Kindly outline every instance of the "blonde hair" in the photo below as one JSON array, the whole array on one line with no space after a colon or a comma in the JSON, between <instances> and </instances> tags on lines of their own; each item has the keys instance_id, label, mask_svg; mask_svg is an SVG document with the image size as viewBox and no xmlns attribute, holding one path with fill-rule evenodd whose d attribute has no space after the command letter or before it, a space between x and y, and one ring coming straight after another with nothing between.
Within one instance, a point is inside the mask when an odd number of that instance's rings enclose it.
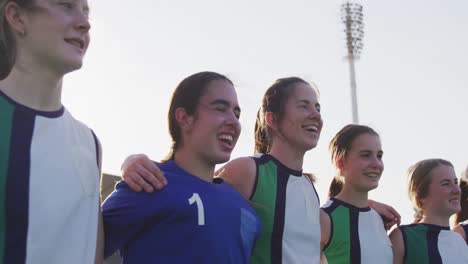
<instances>
[{"instance_id":1,"label":"blonde hair","mask_svg":"<svg viewBox=\"0 0 468 264\"><path fill-rule=\"evenodd\" d=\"M453 168L453 165L449 161L441 159L427 159L418 162L409 168L408 173L408 194L411 201L412 201L415 212L415 222L419 222L422 218L424 214L422 207L422 199L428 196L429 187L432 181L432 177L431 172L436 168L442 165L449 166Z\"/></svg>"}]
</instances>

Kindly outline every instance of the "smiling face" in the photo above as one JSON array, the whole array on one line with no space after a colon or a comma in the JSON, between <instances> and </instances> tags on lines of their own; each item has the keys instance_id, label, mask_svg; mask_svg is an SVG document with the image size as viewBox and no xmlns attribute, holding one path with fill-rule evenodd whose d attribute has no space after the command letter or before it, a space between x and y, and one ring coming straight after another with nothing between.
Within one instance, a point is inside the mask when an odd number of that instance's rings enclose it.
<instances>
[{"instance_id":1,"label":"smiling face","mask_svg":"<svg viewBox=\"0 0 468 264\"><path fill-rule=\"evenodd\" d=\"M90 24L88 18L89 8L86 0L35 0L34 6L25 12L25 35L18 42L18 55L40 65L46 65L50 67L59 74L64 74L80 68L90 40L89 35Z\"/></svg>"},{"instance_id":2,"label":"smiling face","mask_svg":"<svg viewBox=\"0 0 468 264\"><path fill-rule=\"evenodd\" d=\"M211 164L217 164L225 162L229 160L232 151L235 146L239 136L241 128L239 122L240 110L235 90L232 84L226 80L213 80L208 84L203 95L200 97L196 112L191 119L189 126L184 134L184 138L182 139L183 145L190 147L198 155L204 160Z\"/></svg>"},{"instance_id":3,"label":"smiling face","mask_svg":"<svg viewBox=\"0 0 468 264\"><path fill-rule=\"evenodd\" d=\"M432 178L431 179L428 189L427 195L423 198L420 199L421 206L425 215L436 215L448 217L460 211L461 207L460 202L461 192L455 172L452 166L440 165L431 170L430 174L427 176Z\"/></svg>"},{"instance_id":4,"label":"smiling face","mask_svg":"<svg viewBox=\"0 0 468 264\"><path fill-rule=\"evenodd\" d=\"M319 139L323 123L320 112L320 105L318 101L317 93L309 84L303 83L295 83L294 90L286 102L283 115L278 117L277 129L274 130L274 138L284 141L288 143L288 145L300 151L305 152L315 147ZM274 139L272 144L276 144Z\"/></svg>"},{"instance_id":5,"label":"smiling face","mask_svg":"<svg viewBox=\"0 0 468 264\"><path fill-rule=\"evenodd\" d=\"M377 188L384 166L382 158L383 154L380 138L376 135L365 133L358 136L354 139L346 156L338 161L338 166L345 180L344 184L359 192L367 192L373 189Z\"/></svg>"}]
</instances>

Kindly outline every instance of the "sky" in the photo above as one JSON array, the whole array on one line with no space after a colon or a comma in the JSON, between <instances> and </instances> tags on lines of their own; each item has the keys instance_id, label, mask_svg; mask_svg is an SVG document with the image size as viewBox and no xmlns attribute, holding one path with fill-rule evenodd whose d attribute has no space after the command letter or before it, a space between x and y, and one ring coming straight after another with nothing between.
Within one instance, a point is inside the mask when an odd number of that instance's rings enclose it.
<instances>
[{"instance_id":1,"label":"sky","mask_svg":"<svg viewBox=\"0 0 468 264\"><path fill-rule=\"evenodd\" d=\"M328 0L196 0L175 0L103 1L89 0L91 11L91 43L82 69L65 77L64 83L63 102L74 116L92 128L100 139L103 149L103 172L119 174L121 162L131 153L144 153L158 161L168 153L170 142L166 118L171 95L177 84L186 77L200 71L215 71L226 75L234 82L242 110L242 132L231 158L253 154L253 132L255 117L265 90L279 77L298 76L317 85L319 89L324 125L318 147L306 153L303 171L315 173L319 179L316 184L322 203L327 199L326 194L330 182L335 173L327 147L334 134L352 121L348 63L344 58L346 54L344 28L340 16L340 6L344 1ZM370 198L393 205L403 217L403 224L412 220L412 208L406 192L406 172L409 166L420 160L430 158L443 158L452 161L458 176L468 164L468 120L467 116L468 88L468 31L464 28L468 23L468 2L463 0L412 0L374 1L356 1L364 6L364 47L356 67L359 120L361 124L369 125L380 134L384 152L385 169L378 188L370 193Z\"/></svg>"}]
</instances>

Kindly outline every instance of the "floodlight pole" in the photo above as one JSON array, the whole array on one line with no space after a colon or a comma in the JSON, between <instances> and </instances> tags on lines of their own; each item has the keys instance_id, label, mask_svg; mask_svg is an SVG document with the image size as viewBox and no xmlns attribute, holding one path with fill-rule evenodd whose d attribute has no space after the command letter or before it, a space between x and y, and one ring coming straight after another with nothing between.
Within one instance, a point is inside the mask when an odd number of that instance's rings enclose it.
<instances>
[{"instance_id":1,"label":"floodlight pole","mask_svg":"<svg viewBox=\"0 0 468 264\"><path fill-rule=\"evenodd\" d=\"M341 16L342 20L345 25L346 40L348 53L346 57L349 63L350 75L351 97L352 115L352 119L353 123L357 124L359 123L358 112L357 91L354 62L359 58L363 45L362 39L364 35L363 26L363 14L362 12L363 8L361 4L347 2L341 5Z\"/></svg>"}]
</instances>

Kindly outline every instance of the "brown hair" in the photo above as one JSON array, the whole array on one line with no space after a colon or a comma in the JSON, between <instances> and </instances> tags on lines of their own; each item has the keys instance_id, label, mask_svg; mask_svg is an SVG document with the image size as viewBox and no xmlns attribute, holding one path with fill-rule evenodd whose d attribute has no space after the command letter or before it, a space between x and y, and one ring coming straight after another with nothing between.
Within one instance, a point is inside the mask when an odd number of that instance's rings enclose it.
<instances>
[{"instance_id":1,"label":"brown hair","mask_svg":"<svg viewBox=\"0 0 468 264\"><path fill-rule=\"evenodd\" d=\"M32 0L0 0L0 80L5 79L9 74L15 62L17 50L15 37L12 31L10 26L6 20L5 15L5 8L9 2L14 2L19 6L23 8L31 8L35 2Z\"/></svg>"},{"instance_id":2,"label":"brown hair","mask_svg":"<svg viewBox=\"0 0 468 264\"><path fill-rule=\"evenodd\" d=\"M368 134L372 135L379 136L373 129L367 126L354 124L349 124L341 129L332 139L329 144L329 150L331 154L331 161L335 166L339 160L347 156L351 148L353 141L359 136L363 134ZM340 193L342 189L343 185L343 181L341 178L341 172L337 169L338 172L333 179L330 185L328 193L329 197L334 197Z\"/></svg>"},{"instance_id":3,"label":"brown hair","mask_svg":"<svg viewBox=\"0 0 468 264\"><path fill-rule=\"evenodd\" d=\"M261 108L258 110L254 133L255 135L255 147L254 149L255 153L267 153L270 151L272 140L271 128L266 124L265 115L268 112L273 112L280 123L285 113L285 108L287 101L293 92L296 84L301 83L309 85L310 84L298 77L289 77L287 78L282 78L275 81L267 90L263 98Z\"/></svg>"},{"instance_id":4,"label":"brown hair","mask_svg":"<svg viewBox=\"0 0 468 264\"><path fill-rule=\"evenodd\" d=\"M234 83L225 76L215 72L200 72L192 75L186 78L178 85L173 93L168 113L168 120L169 132L172 139L172 144L170 152L164 160L169 160L174 159L175 150L179 147L181 136L180 128L175 116L176 110L180 107L184 108L189 115L195 114L201 97L205 94L207 86L211 81L218 80L224 80L232 84Z\"/></svg>"},{"instance_id":5,"label":"brown hair","mask_svg":"<svg viewBox=\"0 0 468 264\"><path fill-rule=\"evenodd\" d=\"M429 187L432 181L432 177L431 172L437 167L442 165L449 166L453 168L453 165L449 161L441 159L427 159L418 162L409 168L408 173L408 194L411 201L412 201L415 212L415 218L414 222L418 222L423 218L422 204L421 200L427 197L429 191Z\"/></svg>"}]
</instances>

